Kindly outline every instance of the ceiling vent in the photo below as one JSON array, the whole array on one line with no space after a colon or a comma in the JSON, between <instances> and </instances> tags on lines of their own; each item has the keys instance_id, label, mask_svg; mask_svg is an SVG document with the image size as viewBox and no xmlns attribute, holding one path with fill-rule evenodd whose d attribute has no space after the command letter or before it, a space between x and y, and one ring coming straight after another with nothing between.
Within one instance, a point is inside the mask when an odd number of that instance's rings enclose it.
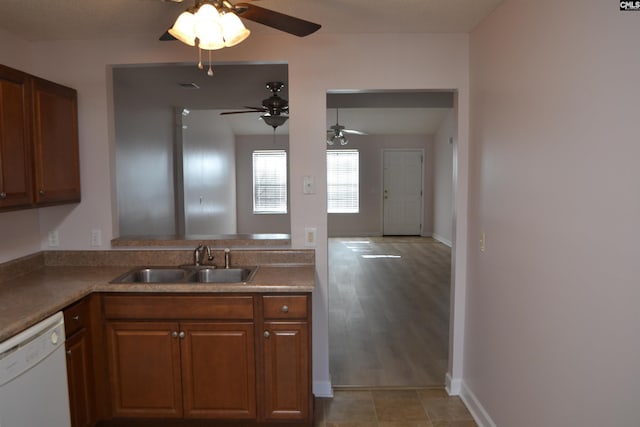
<instances>
[{"instance_id":1,"label":"ceiling vent","mask_svg":"<svg viewBox=\"0 0 640 427\"><path fill-rule=\"evenodd\" d=\"M190 82L188 83L178 83L182 88L189 89L200 89L200 88L196 83Z\"/></svg>"}]
</instances>

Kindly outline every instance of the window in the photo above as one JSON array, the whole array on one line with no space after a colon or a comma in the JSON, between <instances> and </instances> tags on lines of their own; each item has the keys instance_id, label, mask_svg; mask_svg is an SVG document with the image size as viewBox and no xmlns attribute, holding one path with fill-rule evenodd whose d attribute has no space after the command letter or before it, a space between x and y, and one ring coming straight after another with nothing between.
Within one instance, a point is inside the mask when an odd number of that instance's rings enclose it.
<instances>
[{"instance_id":1,"label":"window","mask_svg":"<svg viewBox=\"0 0 640 427\"><path fill-rule=\"evenodd\" d=\"M328 213L359 213L359 150L342 150L327 150L327 181Z\"/></svg>"},{"instance_id":2,"label":"window","mask_svg":"<svg viewBox=\"0 0 640 427\"><path fill-rule=\"evenodd\" d=\"M287 214L287 154L285 150L261 150L253 152L253 210L254 214Z\"/></svg>"}]
</instances>

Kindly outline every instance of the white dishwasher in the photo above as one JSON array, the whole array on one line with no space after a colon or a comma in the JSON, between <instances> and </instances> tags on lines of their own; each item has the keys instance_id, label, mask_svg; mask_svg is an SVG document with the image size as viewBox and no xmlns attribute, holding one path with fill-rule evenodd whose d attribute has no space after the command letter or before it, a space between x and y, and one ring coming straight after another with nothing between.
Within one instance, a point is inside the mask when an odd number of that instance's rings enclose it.
<instances>
[{"instance_id":1,"label":"white dishwasher","mask_svg":"<svg viewBox=\"0 0 640 427\"><path fill-rule=\"evenodd\" d=\"M65 338L63 313L59 312L0 344L0 427L71 427L64 343Z\"/></svg>"}]
</instances>

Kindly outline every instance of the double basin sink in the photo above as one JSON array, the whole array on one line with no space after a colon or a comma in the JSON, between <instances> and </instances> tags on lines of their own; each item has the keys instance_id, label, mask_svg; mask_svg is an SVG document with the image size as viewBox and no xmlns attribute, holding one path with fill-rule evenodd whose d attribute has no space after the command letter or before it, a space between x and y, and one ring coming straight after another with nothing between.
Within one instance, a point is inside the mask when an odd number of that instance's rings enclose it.
<instances>
[{"instance_id":1,"label":"double basin sink","mask_svg":"<svg viewBox=\"0 0 640 427\"><path fill-rule=\"evenodd\" d=\"M111 283L149 283L160 284L164 283L168 284L187 283L246 283L252 280L257 270L257 267L216 268L208 266L186 266L184 267L140 267L133 269L122 275L114 279Z\"/></svg>"}]
</instances>

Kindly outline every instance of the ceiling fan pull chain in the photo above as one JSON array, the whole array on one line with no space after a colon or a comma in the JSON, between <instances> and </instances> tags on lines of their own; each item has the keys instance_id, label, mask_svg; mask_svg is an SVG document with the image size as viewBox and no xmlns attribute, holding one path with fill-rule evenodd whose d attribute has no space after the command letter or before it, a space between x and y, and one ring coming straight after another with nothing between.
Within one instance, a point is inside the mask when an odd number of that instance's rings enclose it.
<instances>
[{"instance_id":1,"label":"ceiling fan pull chain","mask_svg":"<svg viewBox=\"0 0 640 427\"><path fill-rule=\"evenodd\" d=\"M202 70L203 68L202 61L202 57L201 53L202 51L199 46L198 49L198 69Z\"/></svg>"},{"instance_id":2,"label":"ceiling fan pull chain","mask_svg":"<svg viewBox=\"0 0 640 427\"><path fill-rule=\"evenodd\" d=\"M209 70L208 68L207 75L209 76L213 76L213 72L211 64L211 50L208 50Z\"/></svg>"}]
</instances>

